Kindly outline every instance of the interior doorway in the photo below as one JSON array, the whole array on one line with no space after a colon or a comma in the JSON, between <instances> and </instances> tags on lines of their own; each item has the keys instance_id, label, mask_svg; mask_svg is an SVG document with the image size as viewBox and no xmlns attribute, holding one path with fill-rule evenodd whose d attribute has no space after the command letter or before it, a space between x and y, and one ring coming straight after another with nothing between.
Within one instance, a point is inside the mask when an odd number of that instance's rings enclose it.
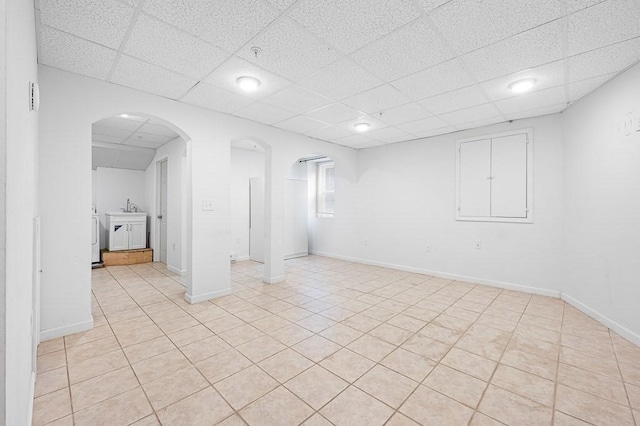
<instances>
[{"instance_id":1,"label":"interior doorway","mask_svg":"<svg viewBox=\"0 0 640 426\"><path fill-rule=\"evenodd\" d=\"M158 213L157 218L160 224L159 228L160 254L160 262L167 264L167 223L168 219L167 212L168 163L166 158L158 163L159 179L158 186L159 190L158 203Z\"/></svg>"}]
</instances>

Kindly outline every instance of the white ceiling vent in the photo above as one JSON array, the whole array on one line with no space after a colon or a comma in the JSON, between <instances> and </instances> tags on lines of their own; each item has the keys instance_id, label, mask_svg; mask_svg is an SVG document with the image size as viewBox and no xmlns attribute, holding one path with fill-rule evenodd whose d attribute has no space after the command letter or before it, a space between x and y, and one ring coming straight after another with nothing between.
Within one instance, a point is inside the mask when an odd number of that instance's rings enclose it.
<instances>
[{"instance_id":1,"label":"white ceiling vent","mask_svg":"<svg viewBox=\"0 0 640 426\"><path fill-rule=\"evenodd\" d=\"M39 88L38 84L33 82L29 82L29 110L32 111L38 111L39 109L39 105L40 101L39 96Z\"/></svg>"}]
</instances>

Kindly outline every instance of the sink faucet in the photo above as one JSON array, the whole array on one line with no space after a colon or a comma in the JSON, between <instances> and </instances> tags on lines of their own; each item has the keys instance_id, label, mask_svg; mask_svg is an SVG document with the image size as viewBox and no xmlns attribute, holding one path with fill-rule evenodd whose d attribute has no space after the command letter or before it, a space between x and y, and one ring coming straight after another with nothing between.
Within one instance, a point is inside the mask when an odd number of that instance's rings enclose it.
<instances>
[{"instance_id":1,"label":"sink faucet","mask_svg":"<svg viewBox=\"0 0 640 426\"><path fill-rule=\"evenodd\" d=\"M130 212L130 200L128 197L127 202L126 212Z\"/></svg>"}]
</instances>

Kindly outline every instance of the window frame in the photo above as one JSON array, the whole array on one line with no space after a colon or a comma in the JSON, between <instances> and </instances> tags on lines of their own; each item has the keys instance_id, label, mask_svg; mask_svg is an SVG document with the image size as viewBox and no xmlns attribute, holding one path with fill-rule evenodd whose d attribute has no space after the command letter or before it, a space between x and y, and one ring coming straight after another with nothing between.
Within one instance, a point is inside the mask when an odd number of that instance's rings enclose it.
<instances>
[{"instance_id":1,"label":"window frame","mask_svg":"<svg viewBox=\"0 0 640 426\"><path fill-rule=\"evenodd\" d=\"M320 211L326 206L325 199L325 194L330 193L334 194L334 204L335 202L335 162L331 159L326 161L322 161L316 162L316 218L333 218L335 215L335 204L333 212ZM333 191L325 191L326 182L324 170L329 168L334 168L334 187Z\"/></svg>"},{"instance_id":2,"label":"window frame","mask_svg":"<svg viewBox=\"0 0 640 426\"><path fill-rule=\"evenodd\" d=\"M511 131L481 135L457 140L456 147L455 210L455 221L478 222L526 223L533 223L534 214L533 191L533 128L525 128ZM527 138L526 145L526 180L526 205L527 217L522 217L475 216L460 216L461 190L461 145L465 143L516 135L525 134Z\"/></svg>"}]
</instances>

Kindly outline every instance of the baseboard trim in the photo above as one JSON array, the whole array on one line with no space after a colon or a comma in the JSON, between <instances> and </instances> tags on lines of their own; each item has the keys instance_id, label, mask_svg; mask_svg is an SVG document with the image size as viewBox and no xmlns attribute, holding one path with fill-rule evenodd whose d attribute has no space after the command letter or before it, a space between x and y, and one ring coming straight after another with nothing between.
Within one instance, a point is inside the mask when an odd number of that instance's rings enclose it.
<instances>
[{"instance_id":1,"label":"baseboard trim","mask_svg":"<svg viewBox=\"0 0 640 426\"><path fill-rule=\"evenodd\" d=\"M180 276L185 276L186 272L186 269L179 269L173 266L167 264L166 266L169 271Z\"/></svg>"},{"instance_id":2,"label":"baseboard trim","mask_svg":"<svg viewBox=\"0 0 640 426\"><path fill-rule=\"evenodd\" d=\"M263 282L269 284L274 284L282 282L286 279L284 275L280 276L268 278L270 277L263 277Z\"/></svg>"},{"instance_id":3,"label":"baseboard trim","mask_svg":"<svg viewBox=\"0 0 640 426\"><path fill-rule=\"evenodd\" d=\"M235 261L237 261L237 262L250 260L250 256L246 255L247 256L238 256Z\"/></svg>"},{"instance_id":4,"label":"baseboard trim","mask_svg":"<svg viewBox=\"0 0 640 426\"><path fill-rule=\"evenodd\" d=\"M93 317L90 320L68 325L51 329L41 330L40 335L40 342L41 342L68 335L93 329Z\"/></svg>"},{"instance_id":5,"label":"baseboard trim","mask_svg":"<svg viewBox=\"0 0 640 426\"><path fill-rule=\"evenodd\" d=\"M640 346L640 335L595 310L577 299L563 292L562 299L563 300L582 312L615 332L621 336L635 344Z\"/></svg>"},{"instance_id":6,"label":"baseboard trim","mask_svg":"<svg viewBox=\"0 0 640 426\"><path fill-rule=\"evenodd\" d=\"M198 295L193 295L186 293L185 295L185 299L188 303L193 304L224 296L231 294L231 290L229 287L228 289L220 290L215 291Z\"/></svg>"},{"instance_id":7,"label":"baseboard trim","mask_svg":"<svg viewBox=\"0 0 640 426\"><path fill-rule=\"evenodd\" d=\"M561 292L553 290L512 283L484 279L476 277L462 275L436 271L396 264L366 260L366 259L355 258L317 251L313 251L311 254L370 265L426 275L478 284L510 290L520 291L532 294L547 296L556 298L560 298Z\"/></svg>"}]
</instances>

